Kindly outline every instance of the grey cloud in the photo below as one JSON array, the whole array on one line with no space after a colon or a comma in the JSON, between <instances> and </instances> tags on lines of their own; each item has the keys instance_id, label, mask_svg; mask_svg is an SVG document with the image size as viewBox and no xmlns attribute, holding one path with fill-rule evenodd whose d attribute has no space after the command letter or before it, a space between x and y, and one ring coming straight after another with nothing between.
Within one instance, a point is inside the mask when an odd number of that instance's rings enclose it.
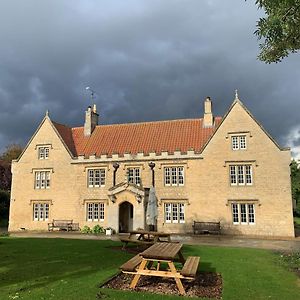
<instances>
[{"instance_id":1,"label":"grey cloud","mask_svg":"<svg viewBox=\"0 0 300 300\"><path fill-rule=\"evenodd\" d=\"M215 115L223 115L230 105L234 97L234 89L239 88L240 98L270 133L281 143L292 143L293 139L285 138L299 123L298 113L299 109L298 83L300 64L297 54L276 65L266 65L256 60L259 45L253 34L256 22L262 12L257 10L253 2L236 0L226 1L171 0L159 1L91 1L37 0L17 1L1 1L0 6L0 149L10 142L17 141L26 143L49 108L52 119L75 126L83 124L84 110L90 102L85 86L92 86L98 93L96 100L100 111L102 123L114 123L197 117L202 115L203 99L208 95L213 98Z\"/></svg>"}]
</instances>

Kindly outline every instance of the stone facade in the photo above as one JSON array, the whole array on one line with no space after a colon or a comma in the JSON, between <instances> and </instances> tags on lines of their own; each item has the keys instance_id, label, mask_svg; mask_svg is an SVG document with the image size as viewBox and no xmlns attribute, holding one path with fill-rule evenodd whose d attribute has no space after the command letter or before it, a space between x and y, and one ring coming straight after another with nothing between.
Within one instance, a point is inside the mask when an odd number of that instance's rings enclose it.
<instances>
[{"instance_id":1,"label":"stone facade","mask_svg":"<svg viewBox=\"0 0 300 300\"><path fill-rule=\"evenodd\" d=\"M222 233L246 235L281 236L294 236L289 165L291 158L289 149L283 149L270 137L239 100L235 99L228 112L199 152L194 150L167 152L162 149L160 153L152 152L146 154L142 152L106 155L75 156L57 130L50 118L46 116L18 160L14 161L12 165L13 176L9 225L9 231L17 231L23 228L30 230L47 230L47 223L54 219L71 219L82 227L86 225L92 227L97 224L104 227L110 226L118 232L121 228L121 219L128 218L127 230L147 227L145 219L147 192L152 183L152 172L148 164L154 161L155 187L158 204L157 230L166 232L183 233L192 232L192 221L221 221ZM230 174L233 165L238 173L245 165L251 166L251 184L232 185ZM184 183L174 186L166 186L165 167L183 167ZM105 169L105 183L100 187L88 187L89 170ZM89 203L103 203L104 213L97 221L88 220ZM36 189L36 172L50 172L50 188ZM140 173L140 185L128 183L128 168L138 168ZM245 136L247 146L242 150L232 150L232 137ZM42 210L40 218L34 214L35 204L48 204L48 214L46 218ZM39 147L49 147L48 159L38 159ZM167 220L168 207L173 210L171 214L175 219ZM113 183L115 162L120 166L115 173L115 187ZM238 208L238 219L234 220L233 208ZM126 212L120 212L122 203L127 203ZM243 180L247 180L244 169Z\"/></svg>"}]
</instances>

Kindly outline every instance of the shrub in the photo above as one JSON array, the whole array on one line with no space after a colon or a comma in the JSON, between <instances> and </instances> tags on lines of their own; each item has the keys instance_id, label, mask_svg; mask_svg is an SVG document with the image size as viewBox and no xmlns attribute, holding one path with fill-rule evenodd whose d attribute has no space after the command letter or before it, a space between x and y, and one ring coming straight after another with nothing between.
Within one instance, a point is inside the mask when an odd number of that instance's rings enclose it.
<instances>
[{"instance_id":1,"label":"shrub","mask_svg":"<svg viewBox=\"0 0 300 300\"><path fill-rule=\"evenodd\" d=\"M105 232L104 228L97 224L97 225L94 226L92 230L93 233L96 234L100 234Z\"/></svg>"},{"instance_id":2,"label":"shrub","mask_svg":"<svg viewBox=\"0 0 300 300\"><path fill-rule=\"evenodd\" d=\"M92 233L92 231L90 227L88 226L84 226L81 230L81 232L86 234L91 233Z\"/></svg>"}]
</instances>

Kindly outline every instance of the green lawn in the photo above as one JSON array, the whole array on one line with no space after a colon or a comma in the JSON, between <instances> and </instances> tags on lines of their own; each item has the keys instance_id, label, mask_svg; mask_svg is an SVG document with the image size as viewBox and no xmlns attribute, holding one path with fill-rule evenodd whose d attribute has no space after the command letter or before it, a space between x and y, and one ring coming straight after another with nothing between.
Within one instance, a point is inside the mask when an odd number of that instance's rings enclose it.
<instances>
[{"instance_id":1,"label":"green lawn","mask_svg":"<svg viewBox=\"0 0 300 300\"><path fill-rule=\"evenodd\" d=\"M118 271L118 267L132 256L122 251L110 250L110 246L120 244L112 241L88 240L51 239L21 239L2 237L0 241L0 299L98 299L102 298L111 299L184 299L180 297L170 297L145 293L141 294L134 292L125 292L105 289L101 289L101 295L96 296L100 290L98 286ZM223 278L223 299L227 300L264 299L292 300L298 299L300 292L300 281L297 276L278 263L278 255L266 250L196 246L184 246L184 255L201 255L200 271L216 271L221 273Z\"/></svg>"}]
</instances>

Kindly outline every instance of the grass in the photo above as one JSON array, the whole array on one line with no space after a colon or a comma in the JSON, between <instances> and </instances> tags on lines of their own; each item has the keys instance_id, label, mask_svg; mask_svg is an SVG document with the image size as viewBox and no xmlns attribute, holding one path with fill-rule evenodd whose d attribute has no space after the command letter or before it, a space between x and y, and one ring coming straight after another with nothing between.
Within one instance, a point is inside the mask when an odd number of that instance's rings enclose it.
<instances>
[{"instance_id":1,"label":"grass","mask_svg":"<svg viewBox=\"0 0 300 300\"><path fill-rule=\"evenodd\" d=\"M99 289L99 285L117 272L120 265L132 256L124 252L110 249L111 246L121 245L111 241L55 239L0 238L0 299L99 299L103 298L112 299L183 299L182 297L164 296L145 293L128 292L105 289ZM212 271L221 272L223 279L223 299L227 300L266 299L298 299L300 291L299 280L295 274L291 272L279 262L279 255L266 250L196 246L183 246L184 255L201 255L200 271Z\"/></svg>"}]
</instances>

